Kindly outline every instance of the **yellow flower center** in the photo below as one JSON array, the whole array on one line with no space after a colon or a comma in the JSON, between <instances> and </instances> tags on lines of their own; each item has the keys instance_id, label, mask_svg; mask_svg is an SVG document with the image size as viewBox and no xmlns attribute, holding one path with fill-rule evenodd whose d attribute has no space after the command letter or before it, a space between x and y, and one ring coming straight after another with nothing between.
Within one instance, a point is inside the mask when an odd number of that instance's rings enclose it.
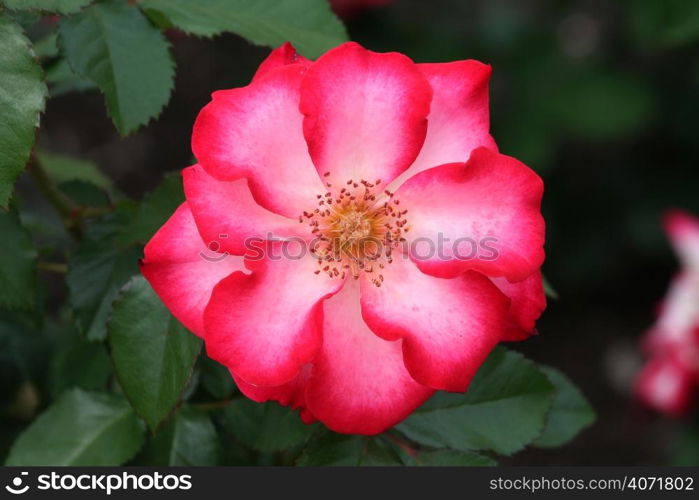
<instances>
[{"instance_id":1,"label":"yellow flower center","mask_svg":"<svg viewBox=\"0 0 699 500\"><path fill-rule=\"evenodd\" d=\"M405 241L404 235L409 229L405 216L408 211L399 209L400 203L389 190L379 190L380 179L373 183L363 180L356 182L350 178L340 190L333 192L331 183L326 183L329 192L317 195L318 205L313 211L303 213L299 218L299 222L308 224L314 237L310 251L317 258L319 267L315 274L325 273L332 277L343 279L350 273L356 280L362 272L370 274L371 280L376 286L380 286L384 279L381 270L391 263L393 250L401 243Z\"/></svg>"}]
</instances>

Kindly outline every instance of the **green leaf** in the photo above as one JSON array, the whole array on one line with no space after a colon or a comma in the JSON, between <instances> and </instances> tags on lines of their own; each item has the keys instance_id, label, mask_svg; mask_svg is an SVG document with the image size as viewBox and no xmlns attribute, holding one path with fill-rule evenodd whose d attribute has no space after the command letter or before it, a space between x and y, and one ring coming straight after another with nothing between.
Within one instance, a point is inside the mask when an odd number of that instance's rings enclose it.
<instances>
[{"instance_id":1,"label":"green leaf","mask_svg":"<svg viewBox=\"0 0 699 500\"><path fill-rule=\"evenodd\" d=\"M200 377L201 383L204 388L210 395L219 400L224 400L230 397L235 392L236 387L232 377L229 371L226 367L204 355L200 356L200 363L201 373Z\"/></svg>"},{"instance_id":2,"label":"green leaf","mask_svg":"<svg viewBox=\"0 0 699 500\"><path fill-rule=\"evenodd\" d=\"M631 136L643 128L653 116L655 104L652 90L644 80L624 74L607 71L589 71L571 80L559 88L557 94L550 99L559 124L581 138L596 141L611 140ZM614 113L609 113L609 109L614 109Z\"/></svg>"},{"instance_id":3,"label":"green leaf","mask_svg":"<svg viewBox=\"0 0 699 500\"><path fill-rule=\"evenodd\" d=\"M544 290L546 297L556 300L560 298L559 297L558 293L544 275L542 277Z\"/></svg>"},{"instance_id":4,"label":"green leaf","mask_svg":"<svg viewBox=\"0 0 699 500\"><path fill-rule=\"evenodd\" d=\"M272 402L266 403L256 403L245 398L240 398L233 401L225 408L225 426L227 430L245 445L259 451L281 451L302 444L307 441L317 426L305 425L297 412Z\"/></svg>"},{"instance_id":5,"label":"green leaf","mask_svg":"<svg viewBox=\"0 0 699 500\"><path fill-rule=\"evenodd\" d=\"M103 344L87 342L81 339L73 331L73 335L67 338L61 338L57 351L52 361L51 374L52 392L55 397L69 389L76 387L92 390L105 389L112 370L111 361Z\"/></svg>"},{"instance_id":6,"label":"green leaf","mask_svg":"<svg viewBox=\"0 0 699 500\"><path fill-rule=\"evenodd\" d=\"M37 159L52 181L56 183L60 191L78 205L87 206L108 206L110 201L109 194L112 190L112 182L99 169L94 163L70 156L36 151Z\"/></svg>"},{"instance_id":7,"label":"green leaf","mask_svg":"<svg viewBox=\"0 0 699 500\"><path fill-rule=\"evenodd\" d=\"M89 341L102 340L106 337L106 320L119 290L130 278L138 273L138 259L142 256L139 248L120 248L116 242L116 236L126 222L130 220L129 214L123 211L118 211L97 220L88 227L84 240L70 257L68 263L68 272L66 280L69 291L69 298L79 330Z\"/></svg>"},{"instance_id":8,"label":"green leaf","mask_svg":"<svg viewBox=\"0 0 699 500\"><path fill-rule=\"evenodd\" d=\"M145 279L139 275L124 286L115 304L108 326L110 347L118 379L124 392L136 411L153 431L170 414L179 402L185 389L201 346L201 340L190 333L173 317Z\"/></svg>"},{"instance_id":9,"label":"green leaf","mask_svg":"<svg viewBox=\"0 0 699 500\"><path fill-rule=\"evenodd\" d=\"M675 433L671 441L671 465L676 466L690 466L697 467L699 464L699 426L696 417L693 421L685 422Z\"/></svg>"},{"instance_id":10,"label":"green leaf","mask_svg":"<svg viewBox=\"0 0 699 500\"><path fill-rule=\"evenodd\" d=\"M140 4L142 8L155 10L166 16L173 25L188 33L203 36L210 36L224 32L234 32L244 37L253 43L276 47L289 40L303 55L314 58L331 48L347 40L347 35L342 24L330 9L327 0L210 0L206 2L194 2L190 0L143 0Z\"/></svg>"},{"instance_id":11,"label":"green leaf","mask_svg":"<svg viewBox=\"0 0 699 500\"><path fill-rule=\"evenodd\" d=\"M137 212L130 222L121 231L119 237L119 244L146 243L154 234L170 217L184 200L181 174L167 176L153 192L146 196L140 204Z\"/></svg>"},{"instance_id":12,"label":"green leaf","mask_svg":"<svg viewBox=\"0 0 699 500\"><path fill-rule=\"evenodd\" d=\"M144 429L126 400L116 394L91 392L75 389L64 394L57 402L38 417L15 442L5 465L11 466L112 466L121 465L135 455L143 443Z\"/></svg>"},{"instance_id":13,"label":"green leaf","mask_svg":"<svg viewBox=\"0 0 699 500\"><path fill-rule=\"evenodd\" d=\"M595 419L595 412L578 388L562 373L554 368L541 366L540 368L546 375L556 390L552 406L547 418L546 426L543 432L533 444L539 447L558 447L570 441L580 432L592 424Z\"/></svg>"},{"instance_id":14,"label":"green leaf","mask_svg":"<svg viewBox=\"0 0 699 500\"><path fill-rule=\"evenodd\" d=\"M538 437L544 427L547 413L553 401L554 388L545 375L538 370L535 364L517 353L497 348L489 357L477 373L466 394L438 393L396 428L414 441L435 448L448 448L465 451L476 450L490 450L507 455L518 451Z\"/></svg>"},{"instance_id":15,"label":"green leaf","mask_svg":"<svg viewBox=\"0 0 699 500\"><path fill-rule=\"evenodd\" d=\"M29 42L18 25L0 12L0 88L0 206L7 208L14 184L27 163L35 141L35 130L39 123L39 114L43 111L47 92L42 71L35 58Z\"/></svg>"},{"instance_id":16,"label":"green leaf","mask_svg":"<svg viewBox=\"0 0 699 500\"><path fill-rule=\"evenodd\" d=\"M139 465L158 466L209 466L216 465L218 454L218 442L215 428L208 415L189 407L184 407L164 426L145 448L137 461Z\"/></svg>"},{"instance_id":17,"label":"green leaf","mask_svg":"<svg viewBox=\"0 0 699 500\"><path fill-rule=\"evenodd\" d=\"M0 232L4 240L0 248L0 306L27 309L34 307L36 300L36 272L37 254L33 246L30 235L21 225L17 215L13 212L7 212L0 210Z\"/></svg>"},{"instance_id":18,"label":"green leaf","mask_svg":"<svg viewBox=\"0 0 699 500\"><path fill-rule=\"evenodd\" d=\"M477 466L494 466L498 464L489 457L475 453L451 450L437 450L431 451L421 452L415 460L418 466L466 466L470 467Z\"/></svg>"},{"instance_id":19,"label":"green leaf","mask_svg":"<svg viewBox=\"0 0 699 500\"><path fill-rule=\"evenodd\" d=\"M632 34L635 42L642 46L656 46L660 48L676 48L696 41L699 37L699 3L683 0L637 0L630 11L628 18Z\"/></svg>"},{"instance_id":20,"label":"green leaf","mask_svg":"<svg viewBox=\"0 0 699 500\"><path fill-rule=\"evenodd\" d=\"M56 57L59 55L59 51L57 43L57 33L51 31L51 33L34 42L34 49L36 56L40 59L51 59Z\"/></svg>"},{"instance_id":21,"label":"green leaf","mask_svg":"<svg viewBox=\"0 0 699 500\"><path fill-rule=\"evenodd\" d=\"M59 191L65 195L76 204L85 207L108 207L110 203L110 199L107 193L98 187L91 183L79 180L69 180L61 183L57 185Z\"/></svg>"},{"instance_id":22,"label":"green leaf","mask_svg":"<svg viewBox=\"0 0 699 500\"><path fill-rule=\"evenodd\" d=\"M97 87L93 82L83 77L76 74L64 58L60 58L49 67L46 72L46 79L50 86L50 94L54 97L71 92L79 92L95 90Z\"/></svg>"},{"instance_id":23,"label":"green leaf","mask_svg":"<svg viewBox=\"0 0 699 500\"><path fill-rule=\"evenodd\" d=\"M256 452L244 446L233 437L225 433L219 436L219 454L218 465L225 466L237 466L256 465L259 454Z\"/></svg>"},{"instance_id":24,"label":"green leaf","mask_svg":"<svg viewBox=\"0 0 699 500\"><path fill-rule=\"evenodd\" d=\"M54 182L59 183L76 180L88 182L106 190L111 189L111 182L109 178L105 176L93 162L66 155L57 154L38 151L37 157L41 165Z\"/></svg>"},{"instance_id":25,"label":"green leaf","mask_svg":"<svg viewBox=\"0 0 699 500\"><path fill-rule=\"evenodd\" d=\"M168 101L174 84L174 66L165 38L138 9L121 2L112 0L96 4L81 13L61 20L59 28L59 43L73 70L78 74L88 78L96 84L105 95L108 111L120 133L125 136L158 115Z\"/></svg>"},{"instance_id":26,"label":"green leaf","mask_svg":"<svg viewBox=\"0 0 699 500\"><path fill-rule=\"evenodd\" d=\"M11 310L0 310L0 363L2 383L0 385L0 403L4 407L16 397L20 388L28 383L39 385L46 377L45 367L47 363L51 346L47 335L43 335L41 322L44 318L35 312Z\"/></svg>"},{"instance_id":27,"label":"green leaf","mask_svg":"<svg viewBox=\"0 0 699 500\"><path fill-rule=\"evenodd\" d=\"M85 7L95 0L1 0L9 9L34 9L49 12L54 12L64 14L74 13Z\"/></svg>"},{"instance_id":28,"label":"green leaf","mask_svg":"<svg viewBox=\"0 0 699 500\"><path fill-rule=\"evenodd\" d=\"M321 430L314 437L300 455L296 465L303 466L399 466L403 464L400 458L390 445L386 443L382 437L368 437L338 434L325 430Z\"/></svg>"}]
</instances>

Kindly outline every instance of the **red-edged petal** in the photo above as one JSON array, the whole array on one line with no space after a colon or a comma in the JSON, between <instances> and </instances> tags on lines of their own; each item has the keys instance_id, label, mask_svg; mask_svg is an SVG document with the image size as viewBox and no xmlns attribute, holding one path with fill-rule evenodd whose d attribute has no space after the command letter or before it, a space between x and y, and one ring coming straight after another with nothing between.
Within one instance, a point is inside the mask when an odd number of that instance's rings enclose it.
<instances>
[{"instance_id":1,"label":"red-edged petal","mask_svg":"<svg viewBox=\"0 0 699 500\"><path fill-rule=\"evenodd\" d=\"M269 401L275 401L284 406L288 406L294 409L300 409L300 415L303 421L308 424L316 420L305 407L305 389L313 369L311 364L307 364L302 367L298 375L292 380L284 385L271 387L267 386L258 386L252 385L246 382L240 377L231 371L231 374L240 391L247 397L255 402L262 403Z\"/></svg>"},{"instance_id":2,"label":"red-edged petal","mask_svg":"<svg viewBox=\"0 0 699 500\"><path fill-rule=\"evenodd\" d=\"M220 181L211 176L198 164L183 170L184 191L202 237L211 250L227 252L237 255L242 255L261 240L269 240L292 237L299 238L307 235L299 232L298 220L285 217L272 212L258 205L252 196L246 178L233 181Z\"/></svg>"},{"instance_id":3,"label":"red-edged petal","mask_svg":"<svg viewBox=\"0 0 699 500\"><path fill-rule=\"evenodd\" d=\"M502 341L519 341L527 338L535 333L535 324L545 309L547 304L542 275L538 270L526 279L512 284L504 278L493 278L492 280L499 289L511 300L508 318Z\"/></svg>"},{"instance_id":4,"label":"red-edged petal","mask_svg":"<svg viewBox=\"0 0 699 500\"><path fill-rule=\"evenodd\" d=\"M271 71L285 65L294 64L299 64L306 68L313 63L298 53L291 43L287 42L272 51L264 61L260 65L253 78L253 82L268 74Z\"/></svg>"},{"instance_id":5,"label":"red-edged petal","mask_svg":"<svg viewBox=\"0 0 699 500\"><path fill-rule=\"evenodd\" d=\"M399 175L414 161L424 141L432 91L424 77L410 59L399 53L376 54L350 42L329 51L322 56L309 68L301 88L301 110L305 117L303 126L310 153L319 173L333 183L341 183L350 179L389 182Z\"/></svg>"},{"instance_id":6,"label":"red-edged petal","mask_svg":"<svg viewBox=\"0 0 699 500\"><path fill-rule=\"evenodd\" d=\"M433 90L433 94L425 142L416 160L394 185L399 185L405 180L423 170L445 164L467 161L472 151L479 147L486 147L497 152L497 147L490 133L489 102L489 91L488 87L492 67L474 60L465 60L447 63L418 64L417 66L427 79Z\"/></svg>"},{"instance_id":7,"label":"red-edged petal","mask_svg":"<svg viewBox=\"0 0 699 500\"><path fill-rule=\"evenodd\" d=\"M210 103L202 109L195 123L192 140L192 148L201 166L211 175L220 180L235 180L246 176L255 200L264 207L276 213L290 217L296 217L304 210L315 204L315 195L326 192L312 163L302 132L302 116L299 111L299 88L306 68L300 64L290 64L272 70L246 87L215 92Z\"/></svg>"},{"instance_id":8,"label":"red-edged petal","mask_svg":"<svg viewBox=\"0 0 699 500\"><path fill-rule=\"evenodd\" d=\"M234 272L245 269L242 258L209 251L197 230L190 208L185 201L151 239L144 249L144 258L140 263L141 272L174 316L187 328L200 337L204 337L203 316L204 310L209 301L213 289L220 281Z\"/></svg>"},{"instance_id":9,"label":"red-edged petal","mask_svg":"<svg viewBox=\"0 0 699 500\"><path fill-rule=\"evenodd\" d=\"M363 316L368 326L380 337L387 340L403 339L403 349L405 364L412 377L421 384L437 389L459 392L465 391L475 373L491 351L502 339L504 324L510 302L488 278L479 273L470 271L451 279L438 278L424 274L406 256L398 256L380 272L385 279L379 288L364 276L361 282L361 303Z\"/></svg>"},{"instance_id":10,"label":"red-edged petal","mask_svg":"<svg viewBox=\"0 0 699 500\"><path fill-rule=\"evenodd\" d=\"M667 214L664 219L665 228L683 264L688 268L699 274L699 219L679 210L675 210Z\"/></svg>"},{"instance_id":11,"label":"red-edged petal","mask_svg":"<svg viewBox=\"0 0 699 500\"><path fill-rule=\"evenodd\" d=\"M467 270L477 270L491 277L504 277L513 282L521 281L539 269L544 259L545 224L540 211L543 183L537 174L516 159L480 148L474 151L466 164L449 164L426 170L407 180L396 193L396 197L408 211L407 217L410 227L410 254L422 271L441 277L453 277Z\"/></svg>"},{"instance_id":12,"label":"red-edged petal","mask_svg":"<svg viewBox=\"0 0 699 500\"><path fill-rule=\"evenodd\" d=\"M691 407L693 401L694 383L691 374L685 370L683 366L673 361L672 357L658 357L650 360L643 368L636 381L635 391L641 401L653 408L668 415L677 417L685 415Z\"/></svg>"},{"instance_id":13,"label":"red-edged petal","mask_svg":"<svg viewBox=\"0 0 699 500\"><path fill-rule=\"evenodd\" d=\"M660 308L660 313L658 319L646 338L645 346L650 352L672 350L686 346L692 342L694 329L699 327L699 276L688 272L684 272L677 275L672 282L665 298Z\"/></svg>"},{"instance_id":14,"label":"red-edged petal","mask_svg":"<svg viewBox=\"0 0 699 500\"><path fill-rule=\"evenodd\" d=\"M262 258L246 257L245 264L252 274L235 273L219 283L215 288L204 314L206 348L209 356L225 365L248 383L255 385L274 386L285 384L297 375L302 365L313 359L322 343L322 300L338 291L343 281L330 278L323 273L316 275L317 263L313 257L293 258L306 247L295 243L291 245L271 244ZM282 247L287 247L287 255L282 255Z\"/></svg>"},{"instance_id":15,"label":"red-edged petal","mask_svg":"<svg viewBox=\"0 0 699 500\"><path fill-rule=\"evenodd\" d=\"M335 432L372 435L381 432L393 426L405 418L432 394L433 390L418 383L411 377L404 365L401 341L390 342L377 337L362 320L357 283L352 280L336 295L326 301L324 305L325 314L322 349L314 362L314 370L306 390L306 402L311 414Z\"/></svg>"}]
</instances>

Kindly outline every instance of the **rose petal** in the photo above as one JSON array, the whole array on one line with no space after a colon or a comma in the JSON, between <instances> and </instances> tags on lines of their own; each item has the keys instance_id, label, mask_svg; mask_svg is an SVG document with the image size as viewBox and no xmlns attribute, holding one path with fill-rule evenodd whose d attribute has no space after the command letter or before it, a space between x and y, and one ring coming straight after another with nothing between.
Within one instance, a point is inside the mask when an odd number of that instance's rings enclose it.
<instances>
[{"instance_id":1,"label":"rose petal","mask_svg":"<svg viewBox=\"0 0 699 500\"><path fill-rule=\"evenodd\" d=\"M140 265L141 272L174 316L187 328L200 337L204 336L203 312L209 301L213 288L224 278L234 272L245 270L242 257L227 255L209 251L197 230L190 208L185 201L150 240L143 251L145 256Z\"/></svg>"},{"instance_id":2,"label":"rose petal","mask_svg":"<svg viewBox=\"0 0 699 500\"><path fill-rule=\"evenodd\" d=\"M297 375L302 365L314 359L322 341L322 301L339 290L343 284L342 280L330 278L323 273L316 275L317 263L313 257L294 258L303 247L297 244L289 245L277 243L270 245L266 254L260 258L246 257L245 264L252 274L235 273L219 283L215 288L204 316L206 348L209 356L228 367L244 380L253 385L272 386L285 384ZM282 256L283 247L288 254Z\"/></svg>"},{"instance_id":3,"label":"rose petal","mask_svg":"<svg viewBox=\"0 0 699 500\"><path fill-rule=\"evenodd\" d=\"M459 392L465 391L475 373L493 348L500 342L509 305L509 301L488 278L479 273L470 271L451 279L438 278L424 274L406 256L398 256L380 272L384 279L379 288L364 275L361 281L361 296L362 314L368 326L379 336L387 340L403 339L403 350L406 367L415 380L431 388Z\"/></svg>"},{"instance_id":4,"label":"rose petal","mask_svg":"<svg viewBox=\"0 0 699 500\"><path fill-rule=\"evenodd\" d=\"M299 88L306 68L300 64L289 64L270 71L246 87L215 92L210 103L202 109L195 123L192 140L192 148L202 167L211 175L220 180L229 181L247 177L254 197L259 204L276 213L290 217L296 217L304 210L315 205L316 194L324 193L325 189L312 163L302 132L302 116L299 111Z\"/></svg>"},{"instance_id":5,"label":"rose petal","mask_svg":"<svg viewBox=\"0 0 699 500\"><path fill-rule=\"evenodd\" d=\"M294 64L299 64L306 68L313 63L298 53L291 43L287 42L272 51L264 61L259 66L253 78L253 82L261 78L269 73L273 70L285 65Z\"/></svg>"},{"instance_id":6,"label":"rose petal","mask_svg":"<svg viewBox=\"0 0 699 500\"><path fill-rule=\"evenodd\" d=\"M535 333L535 324L545 309L547 304L542 275L537 271L526 279L512 284L504 278L493 278L492 280L499 289L511 300L508 318L503 338L504 341L522 341Z\"/></svg>"},{"instance_id":7,"label":"rose petal","mask_svg":"<svg viewBox=\"0 0 699 500\"><path fill-rule=\"evenodd\" d=\"M657 357L649 361L644 367L638 376L635 389L638 396L644 403L655 409L671 416L681 417L687 413L693 401L693 383L692 376L681 365L674 362L671 358L663 357Z\"/></svg>"},{"instance_id":8,"label":"rose petal","mask_svg":"<svg viewBox=\"0 0 699 500\"><path fill-rule=\"evenodd\" d=\"M319 173L334 184L344 183L347 179L390 182L411 164L419 152L425 137L431 94L430 86L412 61L404 55L396 53L381 54L369 51L351 41L329 51L318 59L308 70L301 89L301 110L305 117L303 126L310 153Z\"/></svg>"},{"instance_id":9,"label":"rose petal","mask_svg":"<svg viewBox=\"0 0 699 500\"><path fill-rule=\"evenodd\" d=\"M488 86L492 68L473 59L446 63L417 64L418 68L424 74L433 90L433 97L428 122L427 133L424 144L415 162L394 182L394 186L398 186L418 172L440 165L467 161L472 151L481 146L497 152L497 147L490 133L489 102L489 93Z\"/></svg>"},{"instance_id":10,"label":"rose petal","mask_svg":"<svg viewBox=\"0 0 699 500\"><path fill-rule=\"evenodd\" d=\"M477 270L491 277L504 277L513 282L521 281L539 269L544 259L545 224L540 209L543 187L541 179L527 167L515 159L480 148L474 151L466 164L449 164L426 170L409 179L396 193L396 198L408 211L406 218L409 224L410 254L422 271L440 277L453 277L467 270Z\"/></svg>"},{"instance_id":11,"label":"rose petal","mask_svg":"<svg viewBox=\"0 0 699 500\"><path fill-rule=\"evenodd\" d=\"M384 431L404 419L433 393L432 389L422 386L413 379L405 368L400 341L388 342L377 337L362 320L359 299L359 286L352 279L339 293L325 302L324 307L325 312L322 348L314 362L314 370L306 390L306 402L312 415L336 432L371 435Z\"/></svg>"},{"instance_id":12,"label":"rose petal","mask_svg":"<svg viewBox=\"0 0 699 500\"><path fill-rule=\"evenodd\" d=\"M246 382L240 377L231 371L231 374L240 391L247 397L255 402L262 403L269 401L275 401L284 406L288 406L294 409L300 409L300 416L303 421L308 424L312 423L316 420L305 407L305 389L312 372L312 364L307 364L302 367L298 375L289 382L283 385L270 387L252 385Z\"/></svg>"},{"instance_id":13,"label":"rose petal","mask_svg":"<svg viewBox=\"0 0 699 500\"><path fill-rule=\"evenodd\" d=\"M684 266L691 270L695 273L699 274L699 220L686 213L677 210L669 213L665 216L664 222L665 228Z\"/></svg>"},{"instance_id":14,"label":"rose petal","mask_svg":"<svg viewBox=\"0 0 699 500\"><path fill-rule=\"evenodd\" d=\"M283 238L301 238L307 235L300 230L298 221L273 213L257 204L253 198L246 179L240 179L233 181L220 181L211 176L198 164L183 170L184 190L200 233L210 249L221 252L227 252L241 256L262 240L269 240Z\"/></svg>"},{"instance_id":15,"label":"rose petal","mask_svg":"<svg viewBox=\"0 0 699 500\"><path fill-rule=\"evenodd\" d=\"M646 347L651 351L661 351L689 345L693 338L693 330L699 326L699 276L686 272L682 272L674 278L660 309L660 314L655 324L648 334L646 341Z\"/></svg>"}]
</instances>

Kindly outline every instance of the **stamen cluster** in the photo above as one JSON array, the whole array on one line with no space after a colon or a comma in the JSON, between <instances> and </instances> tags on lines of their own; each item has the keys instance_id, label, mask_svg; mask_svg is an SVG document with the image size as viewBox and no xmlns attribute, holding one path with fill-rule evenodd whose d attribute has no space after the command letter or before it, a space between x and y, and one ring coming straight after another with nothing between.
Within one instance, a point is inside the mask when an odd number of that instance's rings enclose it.
<instances>
[{"instance_id":1,"label":"stamen cluster","mask_svg":"<svg viewBox=\"0 0 699 500\"><path fill-rule=\"evenodd\" d=\"M405 241L404 235L409 229L405 216L408 211L399 209L400 201L387 189L380 191L381 179L372 183L363 179L356 181L350 178L341 189L333 191L332 183L326 182L328 192L317 195L318 207L311 211L304 211L299 217L299 222L308 224L314 237L310 252L317 258L319 267L315 274L325 273L332 277L343 279L349 274L356 280L362 271L372 275L372 282L379 288L384 279L380 271L393 261L393 251L400 243Z\"/></svg>"}]
</instances>

